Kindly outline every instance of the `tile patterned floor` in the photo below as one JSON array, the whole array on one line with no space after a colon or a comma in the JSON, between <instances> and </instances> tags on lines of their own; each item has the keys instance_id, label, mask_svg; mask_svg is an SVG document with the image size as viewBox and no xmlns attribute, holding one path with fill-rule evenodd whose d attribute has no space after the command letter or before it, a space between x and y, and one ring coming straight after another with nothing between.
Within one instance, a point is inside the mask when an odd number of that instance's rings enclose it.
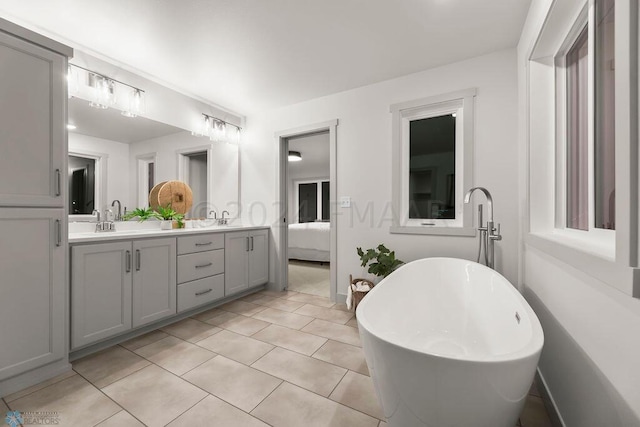
<instances>
[{"instance_id":1,"label":"tile patterned floor","mask_svg":"<svg viewBox=\"0 0 640 427\"><path fill-rule=\"evenodd\" d=\"M131 426L220 426L231 427L362 426L381 427L387 425L377 401L362 350L355 320L343 305L335 305L326 298L293 292L263 291L181 321L73 362L73 370L46 382L0 399L0 415L9 409L23 411L57 411L61 426L86 427ZM551 427L540 396L533 387L518 425L524 427Z\"/></svg>"}]
</instances>

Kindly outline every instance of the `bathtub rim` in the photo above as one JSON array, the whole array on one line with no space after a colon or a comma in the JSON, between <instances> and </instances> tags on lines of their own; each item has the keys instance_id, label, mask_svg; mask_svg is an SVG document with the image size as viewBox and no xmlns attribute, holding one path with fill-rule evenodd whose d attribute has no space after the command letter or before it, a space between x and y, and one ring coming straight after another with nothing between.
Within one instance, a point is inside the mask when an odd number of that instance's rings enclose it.
<instances>
[{"instance_id":1,"label":"bathtub rim","mask_svg":"<svg viewBox=\"0 0 640 427\"><path fill-rule=\"evenodd\" d=\"M430 257L412 261L401 266L396 271L416 262L434 262L439 260L443 260L459 262L467 264L475 264L500 276L511 288L509 291L520 301L526 312L530 320L532 332L532 338L522 347L512 352L489 356L484 358L464 356L458 357L428 352L405 346L381 336L379 334L372 331L371 324L367 318L365 311L370 303L366 302L393 274L386 277L371 290L369 295L360 302L356 310L356 319L358 323L359 331L363 330L377 339L388 344L404 350L444 360L480 363L489 363L506 362L523 360L541 353L544 343L544 332L537 316L526 300L515 286L499 272L477 262L460 258L446 257Z\"/></svg>"}]
</instances>

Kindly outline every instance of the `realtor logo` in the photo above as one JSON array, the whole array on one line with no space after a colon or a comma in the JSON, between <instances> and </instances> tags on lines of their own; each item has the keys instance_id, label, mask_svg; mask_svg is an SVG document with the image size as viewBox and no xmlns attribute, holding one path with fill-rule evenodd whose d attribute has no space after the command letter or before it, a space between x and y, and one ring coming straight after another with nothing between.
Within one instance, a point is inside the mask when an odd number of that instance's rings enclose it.
<instances>
[{"instance_id":1,"label":"realtor logo","mask_svg":"<svg viewBox=\"0 0 640 427\"><path fill-rule=\"evenodd\" d=\"M17 427L21 425L24 421L22 416L20 412L18 411L10 411L8 412L7 412L5 420L7 425L11 427Z\"/></svg>"}]
</instances>

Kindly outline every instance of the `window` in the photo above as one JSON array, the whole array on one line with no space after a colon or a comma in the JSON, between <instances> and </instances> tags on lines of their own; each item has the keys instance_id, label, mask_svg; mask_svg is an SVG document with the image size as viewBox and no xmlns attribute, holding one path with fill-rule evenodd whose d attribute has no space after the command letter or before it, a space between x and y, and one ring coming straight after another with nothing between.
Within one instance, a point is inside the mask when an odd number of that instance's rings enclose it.
<instances>
[{"instance_id":1,"label":"window","mask_svg":"<svg viewBox=\"0 0 640 427\"><path fill-rule=\"evenodd\" d=\"M329 180L298 180L294 182L297 212L297 219L297 223L325 221L329 221L330 207Z\"/></svg>"},{"instance_id":2,"label":"window","mask_svg":"<svg viewBox=\"0 0 640 427\"><path fill-rule=\"evenodd\" d=\"M584 26L564 56L566 79L565 101L566 105L566 163L565 167L566 179L566 228L587 231L598 229L615 229L615 106L614 89L615 85L614 64L614 0L595 1L595 21Z\"/></svg>"},{"instance_id":3,"label":"window","mask_svg":"<svg viewBox=\"0 0 640 427\"><path fill-rule=\"evenodd\" d=\"M393 138L394 213L394 222L390 232L400 233L473 235L471 212L463 202L464 190L472 187L473 109L475 90L468 90L394 105L390 108L393 114Z\"/></svg>"},{"instance_id":4,"label":"window","mask_svg":"<svg viewBox=\"0 0 640 427\"><path fill-rule=\"evenodd\" d=\"M551 7L539 34L528 41L525 50L528 60L525 79L526 91L526 159L529 167L524 176L526 183L526 223L525 244L542 252L628 295L640 298L640 249L638 166L638 18L636 5L631 1L589 0L582 3L577 1L570 7Z\"/></svg>"}]
</instances>

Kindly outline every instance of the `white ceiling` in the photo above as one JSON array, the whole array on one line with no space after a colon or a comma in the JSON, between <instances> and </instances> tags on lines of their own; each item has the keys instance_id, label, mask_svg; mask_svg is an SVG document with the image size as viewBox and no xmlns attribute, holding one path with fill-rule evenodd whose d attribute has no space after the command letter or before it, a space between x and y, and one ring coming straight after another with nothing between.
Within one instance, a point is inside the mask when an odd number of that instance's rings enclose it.
<instances>
[{"instance_id":1,"label":"white ceiling","mask_svg":"<svg viewBox=\"0 0 640 427\"><path fill-rule=\"evenodd\" d=\"M302 160L297 162L288 162L289 168L289 174L292 179L309 178L324 178L329 177L330 169L330 154L329 133L326 132L317 134L295 138L288 139L288 147L290 151L296 151L301 152Z\"/></svg>"},{"instance_id":2,"label":"white ceiling","mask_svg":"<svg viewBox=\"0 0 640 427\"><path fill-rule=\"evenodd\" d=\"M0 16L86 51L123 64L174 88L243 114L287 105L401 76L516 45L531 0L179 0L1 0Z\"/></svg>"},{"instance_id":3,"label":"white ceiling","mask_svg":"<svg viewBox=\"0 0 640 427\"><path fill-rule=\"evenodd\" d=\"M114 108L100 109L90 107L88 101L77 98L70 98L68 105L68 123L75 125L76 129L69 132L125 143L133 143L185 131L182 129L141 117L129 118L122 115L120 111Z\"/></svg>"}]
</instances>

